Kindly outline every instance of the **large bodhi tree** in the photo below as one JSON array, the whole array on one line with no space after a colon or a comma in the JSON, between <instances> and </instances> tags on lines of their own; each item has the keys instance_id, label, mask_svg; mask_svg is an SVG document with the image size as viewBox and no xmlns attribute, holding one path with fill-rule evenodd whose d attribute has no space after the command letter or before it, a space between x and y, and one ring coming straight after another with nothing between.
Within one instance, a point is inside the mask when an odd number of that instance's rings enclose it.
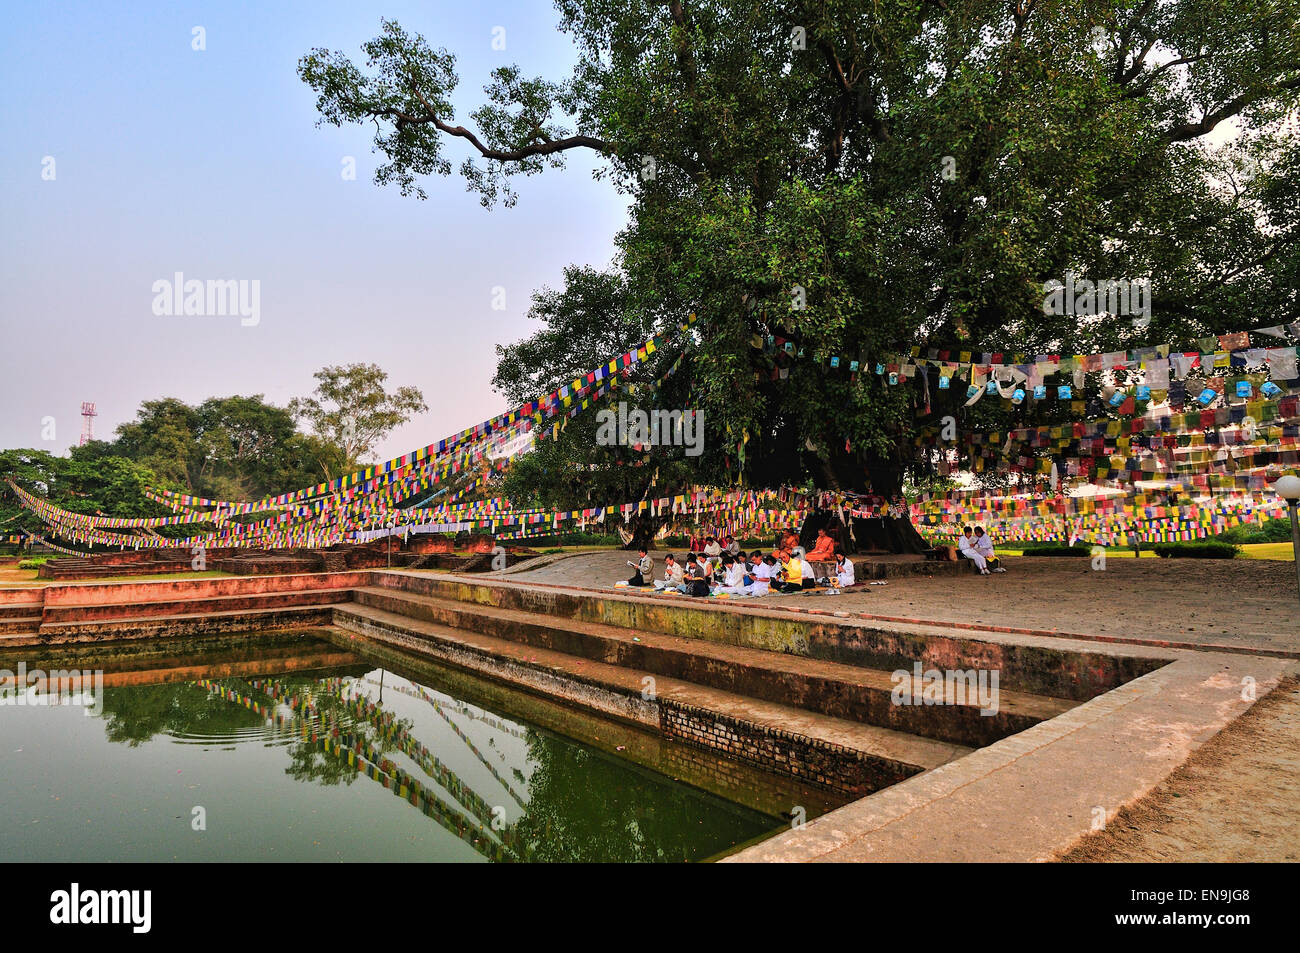
<instances>
[{"instance_id":1,"label":"large bodhi tree","mask_svg":"<svg viewBox=\"0 0 1300 953\"><path fill-rule=\"evenodd\" d=\"M515 66L494 70L482 105L461 122L449 102L458 80L453 56L389 21L365 46L365 70L339 52L315 49L300 60L300 76L317 94L321 122L374 124L379 181L422 198L421 177L452 172L452 157L485 206L515 203L510 179L560 167L578 149L603 157L599 172L631 197L630 220L617 241L622 313L664 328L693 309L703 317L689 347L690 400L705 410L710 440L724 452L747 440L743 474L757 486L786 483L896 493L905 480L930 476L934 457L915 446L921 390L796 360L774 381L771 357L750 346L754 335L782 334L814 354L878 357L914 346L1033 353L1113 350L1295 320L1300 269L1297 137L1285 120L1300 91L1300 0L848 0L724 3L689 0L558 0L559 28L574 41L580 60L569 78L525 78ZM1095 278L1152 278L1152 321L1140 329L1127 319L1044 314L1044 283L1069 271ZM551 388L590 343L546 331L503 354L503 377ZM959 389L932 393L931 415L955 414L966 429L1050 420L1069 411L1053 402L961 408ZM700 479L718 479L735 454L708 453L698 465ZM1236 133L1227 145L1209 146L1211 134L1230 127ZM589 288L565 289L579 304Z\"/></svg>"}]
</instances>

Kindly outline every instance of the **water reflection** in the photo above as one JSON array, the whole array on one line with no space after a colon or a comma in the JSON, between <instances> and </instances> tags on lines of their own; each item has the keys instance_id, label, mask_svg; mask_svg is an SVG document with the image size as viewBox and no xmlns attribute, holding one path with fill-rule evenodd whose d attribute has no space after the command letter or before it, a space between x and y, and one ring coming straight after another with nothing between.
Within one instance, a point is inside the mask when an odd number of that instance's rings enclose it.
<instances>
[{"instance_id":1,"label":"water reflection","mask_svg":"<svg viewBox=\"0 0 1300 953\"><path fill-rule=\"evenodd\" d=\"M665 778L603 751L493 713L322 642L299 640L296 653L250 663L219 659L204 669L201 658L128 661L106 672L102 719L107 740L139 750L154 742L199 747L206 759L252 749L283 752L283 774L301 784L357 789L354 808L364 817L384 814L373 798L381 789L491 861L697 861L776 828L779 820Z\"/></svg>"}]
</instances>

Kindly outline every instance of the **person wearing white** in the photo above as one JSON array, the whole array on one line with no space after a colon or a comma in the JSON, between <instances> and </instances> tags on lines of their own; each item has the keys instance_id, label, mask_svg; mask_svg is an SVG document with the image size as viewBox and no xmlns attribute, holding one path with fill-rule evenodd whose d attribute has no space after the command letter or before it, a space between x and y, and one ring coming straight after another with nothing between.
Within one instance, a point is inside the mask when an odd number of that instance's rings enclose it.
<instances>
[{"instance_id":1,"label":"person wearing white","mask_svg":"<svg viewBox=\"0 0 1300 953\"><path fill-rule=\"evenodd\" d=\"M724 577L722 583L713 589L713 594L734 594L739 595L748 594L744 581L744 564L736 561L731 557L724 557Z\"/></svg>"},{"instance_id":2,"label":"person wearing white","mask_svg":"<svg viewBox=\"0 0 1300 953\"><path fill-rule=\"evenodd\" d=\"M961 556L971 559L975 564L979 573L985 575L989 574L984 556L976 548L971 533L971 527L967 526L963 529L963 534L958 540L958 545Z\"/></svg>"},{"instance_id":3,"label":"person wearing white","mask_svg":"<svg viewBox=\"0 0 1300 953\"><path fill-rule=\"evenodd\" d=\"M675 561L674 555L666 555L664 568L665 578L661 580L655 580L655 589L677 589L682 587L684 576L682 566Z\"/></svg>"},{"instance_id":4,"label":"person wearing white","mask_svg":"<svg viewBox=\"0 0 1300 953\"><path fill-rule=\"evenodd\" d=\"M715 537L709 536L706 540L706 544L704 550L704 568L707 576L711 576L718 567L722 550L720 545Z\"/></svg>"},{"instance_id":5,"label":"person wearing white","mask_svg":"<svg viewBox=\"0 0 1300 953\"><path fill-rule=\"evenodd\" d=\"M1000 566L1000 560L996 557L990 535L985 533L983 527L976 527L975 531L974 548L985 561L986 565L993 565L993 572L1003 573L1007 570Z\"/></svg>"},{"instance_id":6,"label":"person wearing white","mask_svg":"<svg viewBox=\"0 0 1300 953\"><path fill-rule=\"evenodd\" d=\"M801 565L802 578L804 587L809 588L815 584L815 571L804 555L800 555L799 558Z\"/></svg>"},{"instance_id":7,"label":"person wearing white","mask_svg":"<svg viewBox=\"0 0 1300 953\"><path fill-rule=\"evenodd\" d=\"M770 581L776 570L774 561L769 555L752 568L751 573L754 581L750 587L750 594L756 596L767 595L770 591Z\"/></svg>"},{"instance_id":8,"label":"person wearing white","mask_svg":"<svg viewBox=\"0 0 1300 953\"><path fill-rule=\"evenodd\" d=\"M855 579L855 575L853 563L846 558L843 553L836 552L835 557L835 576L837 583L840 588L845 588L854 585Z\"/></svg>"}]
</instances>

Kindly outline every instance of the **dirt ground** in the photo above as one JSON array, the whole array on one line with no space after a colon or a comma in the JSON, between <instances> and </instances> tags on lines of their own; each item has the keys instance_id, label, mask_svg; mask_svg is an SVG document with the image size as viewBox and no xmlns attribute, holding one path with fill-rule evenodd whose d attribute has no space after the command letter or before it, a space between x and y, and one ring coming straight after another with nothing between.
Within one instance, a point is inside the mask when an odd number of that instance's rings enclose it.
<instances>
[{"instance_id":1,"label":"dirt ground","mask_svg":"<svg viewBox=\"0 0 1300 953\"><path fill-rule=\"evenodd\" d=\"M41 584L36 581L35 570L20 570L12 565L0 565L0 587L17 586L31 586Z\"/></svg>"},{"instance_id":2,"label":"dirt ground","mask_svg":"<svg viewBox=\"0 0 1300 953\"><path fill-rule=\"evenodd\" d=\"M1108 559L1103 571L1093 570L1090 558L1042 557L1007 557L1005 574L916 575L890 579L885 586L860 585L837 596L812 593L741 599L745 604L770 605L788 604L937 622L956 622L1124 638L1300 652L1300 600L1293 563L1256 560ZM625 551L603 551L572 556L531 571L523 564L510 579L606 588L630 575ZM664 552L653 552L657 574L661 574Z\"/></svg>"},{"instance_id":3,"label":"dirt ground","mask_svg":"<svg viewBox=\"0 0 1300 953\"><path fill-rule=\"evenodd\" d=\"M1202 747L1147 797L1120 811L1104 830L1090 835L1059 859L1068 862L1300 862L1300 680L1291 677Z\"/></svg>"}]
</instances>

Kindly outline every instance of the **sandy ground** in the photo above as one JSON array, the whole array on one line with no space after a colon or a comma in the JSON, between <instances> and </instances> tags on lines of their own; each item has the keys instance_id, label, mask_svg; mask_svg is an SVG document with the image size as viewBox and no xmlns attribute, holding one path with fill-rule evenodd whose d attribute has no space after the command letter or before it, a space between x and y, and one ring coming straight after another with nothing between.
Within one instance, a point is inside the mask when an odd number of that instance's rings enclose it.
<instances>
[{"instance_id":1,"label":"sandy ground","mask_svg":"<svg viewBox=\"0 0 1300 953\"><path fill-rule=\"evenodd\" d=\"M1004 561L1007 573L982 576L971 574L896 577L883 586L862 585L835 597L816 593L743 599L746 604L776 605L787 604L930 621L1002 626L1133 639L1300 651L1300 600L1293 563L1256 560L1108 559L1104 571L1094 571L1088 558L1044 557L1008 557ZM625 551L604 551L567 557L532 571L523 564L509 579L605 588L630 575ZM655 552L656 571L661 573L663 552Z\"/></svg>"},{"instance_id":2,"label":"sandy ground","mask_svg":"<svg viewBox=\"0 0 1300 953\"><path fill-rule=\"evenodd\" d=\"M12 566L0 566L0 587L27 587L41 584L36 581L36 570L20 570Z\"/></svg>"},{"instance_id":3,"label":"sandy ground","mask_svg":"<svg viewBox=\"0 0 1300 953\"><path fill-rule=\"evenodd\" d=\"M1090 835L1060 859L1071 862L1300 862L1300 680L1292 678L1284 682L1200 749L1144 799L1120 811L1104 830Z\"/></svg>"}]
</instances>

